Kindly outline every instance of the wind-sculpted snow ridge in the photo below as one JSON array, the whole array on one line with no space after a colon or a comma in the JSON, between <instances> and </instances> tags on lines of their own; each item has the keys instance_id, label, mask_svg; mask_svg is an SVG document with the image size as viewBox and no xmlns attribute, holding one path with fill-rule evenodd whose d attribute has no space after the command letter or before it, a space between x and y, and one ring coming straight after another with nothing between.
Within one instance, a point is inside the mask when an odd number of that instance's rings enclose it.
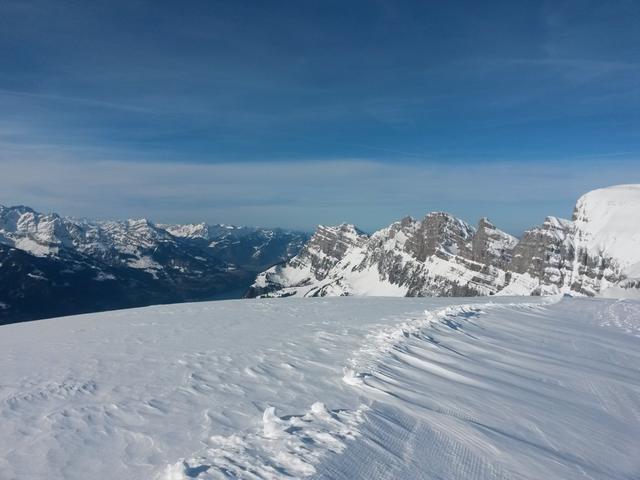
<instances>
[{"instance_id":1,"label":"wind-sculpted snow ridge","mask_svg":"<svg viewBox=\"0 0 640 480\"><path fill-rule=\"evenodd\" d=\"M346 447L346 441L359 437L358 428L369 408L365 403L355 410L338 409L330 412L322 402L316 402L303 414L277 417L275 407L269 407L263 412L261 425L241 434L226 436L215 435L208 438L206 449L190 458L170 465L158 476L158 480L184 480L195 477L205 479L228 478L280 479L308 477L316 473L315 465L328 453L341 453ZM344 371L343 381L350 386L363 386L365 378L374 375L375 366L392 350L399 347L407 337L420 338L425 328L440 323L450 328L457 328L457 321L484 313L483 308L492 308L514 306L520 308L537 307L541 302L498 305L491 303L450 306L433 311L426 310L422 314L398 324L375 331L367 335L363 347L348 361Z\"/></svg>"},{"instance_id":2,"label":"wind-sculpted snow ridge","mask_svg":"<svg viewBox=\"0 0 640 480\"><path fill-rule=\"evenodd\" d=\"M522 309L531 308L537 308L557 302L561 298L556 296L533 302L503 303L499 304L491 302L465 304L447 307L433 311L425 310L423 315L408 320L402 323L373 332L367 336L364 346L347 362L349 366L345 367L343 381L349 385L363 386L366 378L373 376L377 365L382 362L385 355L400 347L404 340L411 338L417 338L432 342L433 338L429 334L429 330L438 330L438 324L456 330L462 327L461 321L469 322L473 318L483 314L493 309L512 308Z\"/></svg>"},{"instance_id":3,"label":"wind-sculpted snow ridge","mask_svg":"<svg viewBox=\"0 0 640 480\"><path fill-rule=\"evenodd\" d=\"M221 301L152 307L0 327L0 478L11 480L86 480L88 471L95 478L184 480L309 478L314 480L441 479L489 480L559 478L570 480L637 480L640 467L636 444L640 433L640 302L565 297L468 299L450 298L350 298Z\"/></svg>"},{"instance_id":4,"label":"wind-sculpted snow ridge","mask_svg":"<svg viewBox=\"0 0 640 480\"><path fill-rule=\"evenodd\" d=\"M158 480L187 480L194 477L203 479L232 478L277 479L308 477L317 473L315 466L329 453L339 454L345 450L348 441L356 439L369 407L365 403L355 410L340 409L331 411L321 402L315 402L305 414L277 417L275 407L269 407L263 412L261 425L243 433L226 436L215 435L208 438L206 449L190 458L170 465L158 476ZM538 309L558 301L559 296L528 303L475 303L450 306L432 311L426 310L421 314L400 323L371 332L366 336L363 347L348 361L344 371L343 381L348 385L367 389L367 378L372 377L384 366L385 357L395 350L401 350L406 340L412 338L420 341L435 342L431 332L444 328L463 331L464 324L489 311L509 308L519 310Z\"/></svg>"},{"instance_id":5,"label":"wind-sculpted snow ridge","mask_svg":"<svg viewBox=\"0 0 640 480\"><path fill-rule=\"evenodd\" d=\"M359 434L346 451L325 461L316 479L359 479L380 478L427 479L458 478L482 480L559 478L628 479L638 478L640 463L628 448L640 438L640 369L626 366L640 358L637 352L640 323L640 304L632 302L561 301L557 298L545 303L460 305L430 312L424 322L411 322L373 334L371 345L356 354L344 380L361 389L371 401ZM376 361L370 361L377 352L387 352Z\"/></svg>"}]
</instances>

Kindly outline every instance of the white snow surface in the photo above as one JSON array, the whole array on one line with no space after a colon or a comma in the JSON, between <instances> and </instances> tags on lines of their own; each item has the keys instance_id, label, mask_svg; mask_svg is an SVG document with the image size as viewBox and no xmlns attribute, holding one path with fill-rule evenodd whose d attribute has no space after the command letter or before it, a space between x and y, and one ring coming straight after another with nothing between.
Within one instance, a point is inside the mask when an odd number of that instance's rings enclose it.
<instances>
[{"instance_id":1,"label":"white snow surface","mask_svg":"<svg viewBox=\"0 0 640 480\"><path fill-rule=\"evenodd\" d=\"M0 326L0 479L16 479L265 479L298 478L331 479L636 479L640 477L640 302L560 298L327 298L241 300L151 307Z\"/></svg>"}]
</instances>

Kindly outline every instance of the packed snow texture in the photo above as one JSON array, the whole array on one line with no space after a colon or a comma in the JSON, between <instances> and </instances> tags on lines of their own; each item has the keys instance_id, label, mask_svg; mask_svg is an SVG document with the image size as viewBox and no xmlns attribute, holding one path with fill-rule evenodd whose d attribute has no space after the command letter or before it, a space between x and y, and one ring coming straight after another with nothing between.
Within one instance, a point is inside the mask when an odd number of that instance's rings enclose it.
<instances>
[{"instance_id":1,"label":"packed snow texture","mask_svg":"<svg viewBox=\"0 0 640 480\"><path fill-rule=\"evenodd\" d=\"M323 298L243 301L169 305L0 326L0 479L25 479L148 478L177 480L230 478L401 479L637 479L640 474L638 443L640 432L640 302L566 298L490 299L400 298Z\"/></svg>"}]
</instances>

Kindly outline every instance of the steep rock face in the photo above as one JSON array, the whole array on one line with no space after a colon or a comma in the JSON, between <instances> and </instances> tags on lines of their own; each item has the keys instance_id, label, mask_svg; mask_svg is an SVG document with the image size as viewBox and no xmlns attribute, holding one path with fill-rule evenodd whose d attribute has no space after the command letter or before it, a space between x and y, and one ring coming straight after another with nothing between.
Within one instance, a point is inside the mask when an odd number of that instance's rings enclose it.
<instances>
[{"instance_id":1,"label":"steep rock face","mask_svg":"<svg viewBox=\"0 0 640 480\"><path fill-rule=\"evenodd\" d=\"M467 256L470 249L470 241L473 234L473 228L464 222L444 212L434 212L427 215L408 240L405 246L405 250L417 260L423 262L429 257L439 252L456 255Z\"/></svg>"},{"instance_id":2,"label":"steep rock face","mask_svg":"<svg viewBox=\"0 0 640 480\"><path fill-rule=\"evenodd\" d=\"M273 291L281 288L287 281L292 280L300 287L308 290L307 295L312 296L322 296L330 293L339 295L341 291L341 282L330 275L334 271L340 271L348 266L350 261L348 253L358 251L366 244L368 236L350 224L342 224L335 227L320 226L299 253L285 264L272 267L259 275L247 294L251 297L268 294ZM281 295L287 296L289 292L285 292ZM339 262L343 265L337 268Z\"/></svg>"},{"instance_id":3,"label":"steep rock face","mask_svg":"<svg viewBox=\"0 0 640 480\"><path fill-rule=\"evenodd\" d=\"M284 265L274 267L259 275L247 296L269 296L376 295L392 295L423 296L432 295L455 296L486 295L495 293L504 282L504 276L491 262L494 257L500 260L508 256L508 247L512 242L511 237L493 227L489 235L484 231L476 241L477 249L492 249L491 253L479 251L475 254L487 261L483 263L474 261L473 240L477 232L469 225L447 213L429 213L421 222L407 217L367 237L350 224L332 228L320 227L301 253Z\"/></svg>"},{"instance_id":4,"label":"steep rock face","mask_svg":"<svg viewBox=\"0 0 640 480\"><path fill-rule=\"evenodd\" d=\"M591 296L605 293L612 288L635 289L640 270L640 185L623 185L592 191L582 196L576 204L572 221L548 217L542 226L526 231L514 252L514 257L509 266L510 270L540 280L535 293L547 293L570 292Z\"/></svg>"},{"instance_id":5,"label":"steep rock face","mask_svg":"<svg viewBox=\"0 0 640 480\"><path fill-rule=\"evenodd\" d=\"M572 238L572 225L570 221L553 217L547 217L542 225L526 231L513 250L511 261L506 264L506 270L515 274L524 274L531 278L539 279L540 289L537 293L553 293L560 290L563 286L571 284L571 274L575 256Z\"/></svg>"},{"instance_id":6,"label":"steep rock face","mask_svg":"<svg viewBox=\"0 0 640 480\"><path fill-rule=\"evenodd\" d=\"M313 276L317 279L322 279L326 277L328 273L346 254L351 248L359 248L363 246L367 240L367 236L352 225L348 224L343 224L337 227L330 227L320 226L302 251L291 264L294 265L308 265Z\"/></svg>"},{"instance_id":7,"label":"steep rock face","mask_svg":"<svg viewBox=\"0 0 640 480\"><path fill-rule=\"evenodd\" d=\"M472 227L463 221L444 213L430 213L421 221L416 221L408 217L374 234L368 243L363 262L355 268L361 272L370 270L369 276L374 276L373 272L377 271L380 282L397 286L404 290L406 296L463 296L493 293L494 289L490 284L495 280L491 274L493 266L473 261L473 241L477 233ZM486 248L490 243L476 241L478 248ZM489 258L488 254L477 253L478 255Z\"/></svg>"},{"instance_id":8,"label":"steep rock face","mask_svg":"<svg viewBox=\"0 0 640 480\"><path fill-rule=\"evenodd\" d=\"M640 185L626 185L593 191L579 198L572 221L548 216L542 225L526 231L520 240L498 229L485 218L480 220L477 229L445 213L430 213L421 222L408 217L352 244L325 232L333 230L322 227L300 255L287 263L259 274L248 296L385 295L403 296L537 295L570 293L590 296L609 293L617 296L634 295L640 284ZM321 239L321 248L315 247ZM308 272L321 272L313 276Z\"/></svg>"},{"instance_id":9,"label":"steep rock face","mask_svg":"<svg viewBox=\"0 0 640 480\"><path fill-rule=\"evenodd\" d=\"M512 259L514 249L518 241L518 239L498 229L485 217L479 220L478 226L472 238L472 254L471 259L476 262L486 265L491 265L500 268L505 269Z\"/></svg>"}]
</instances>

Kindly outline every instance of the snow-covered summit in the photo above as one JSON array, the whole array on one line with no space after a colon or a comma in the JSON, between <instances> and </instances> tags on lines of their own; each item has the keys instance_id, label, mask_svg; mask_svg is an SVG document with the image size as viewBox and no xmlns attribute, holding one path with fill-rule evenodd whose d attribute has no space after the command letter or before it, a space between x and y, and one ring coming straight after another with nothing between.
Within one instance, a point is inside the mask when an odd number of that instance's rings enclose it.
<instances>
[{"instance_id":1,"label":"snow-covered summit","mask_svg":"<svg viewBox=\"0 0 640 480\"><path fill-rule=\"evenodd\" d=\"M592 255L607 257L616 261L622 269L624 273L630 276L640 276L640 185L619 185L595 190L583 195L577 202L573 217L576 229L582 234L577 238L578 245L587 249Z\"/></svg>"}]
</instances>

